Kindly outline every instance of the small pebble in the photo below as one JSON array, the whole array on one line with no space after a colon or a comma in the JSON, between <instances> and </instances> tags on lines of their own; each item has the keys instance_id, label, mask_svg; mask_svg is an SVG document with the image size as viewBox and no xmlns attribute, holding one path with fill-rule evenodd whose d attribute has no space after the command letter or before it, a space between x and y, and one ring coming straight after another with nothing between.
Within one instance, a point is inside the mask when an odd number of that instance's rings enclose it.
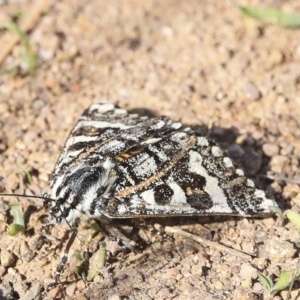
<instances>
[{"instance_id":1,"label":"small pebble","mask_svg":"<svg viewBox=\"0 0 300 300\"><path fill-rule=\"evenodd\" d=\"M30 248L29 248L27 243L23 240L22 239L20 246L20 254L25 260L27 262L31 261L33 259L34 255L33 250L32 252Z\"/></svg>"},{"instance_id":2,"label":"small pebble","mask_svg":"<svg viewBox=\"0 0 300 300\"><path fill-rule=\"evenodd\" d=\"M5 274L6 270L6 268L2 266L0 266L0 278Z\"/></svg>"},{"instance_id":3,"label":"small pebble","mask_svg":"<svg viewBox=\"0 0 300 300\"><path fill-rule=\"evenodd\" d=\"M274 156L273 156L270 162L270 166L272 171L276 173L282 173L284 169L288 163L288 157L280 155L276 155Z\"/></svg>"},{"instance_id":4,"label":"small pebble","mask_svg":"<svg viewBox=\"0 0 300 300\"><path fill-rule=\"evenodd\" d=\"M71 284L66 288L66 294L71 297L75 294L76 288L76 282L75 282Z\"/></svg>"},{"instance_id":5,"label":"small pebble","mask_svg":"<svg viewBox=\"0 0 300 300\"><path fill-rule=\"evenodd\" d=\"M265 243L265 251L268 255L269 259L275 263L282 263L286 262L287 259L294 257L295 254L297 250L295 249L293 244L286 240L281 239L277 238L272 238L274 239L267 240Z\"/></svg>"},{"instance_id":6,"label":"small pebble","mask_svg":"<svg viewBox=\"0 0 300 300\"><path fill-rule=\"evenodd\" d=\"M236 289L233 294L233 300L256 300L257 298L251 293L244 290L240 288L241 289Z\"/></svg>"},{"instance_id":7,"label":"small pebble","mask_svg":"<svg viewBox=\"0 0 300 300\"><path fill-rule=\"evenodd\" d=\"M216 280L218 281L214 281L213 284L215 289L219 290L223 290L224 286L224 284L220 281Z\"/></svg>"},{"instance_id":8,"label":"small pebble","mask_svg":"<svg viewBox=\"0 0 300 300\"><path fill-rule=\"evenodd\" d=\"M88 300L85 296L81 295L79 297L78 295L76 299L79 300Z\"/></svg>"},{"instance_id":9,"label":"small pebble","mask_svg":"<svg viewBox=\"0 0 300 300\"><path fill-rule=\"evenodd\" d=\"M111 296L107 299L112 300L121 300L121 297L118 295L115 294Z\"/></svg>"},{"instance_id":10,"label":"small pebble","mask_svg":"<svg viewBox=\"0 0 300 300\"><path fill-rule=\"evenodd\" d=\"M252 288L253 292L257 293L261 293L263 289L262 285L258 282L255 282Z\"/></svg>"},{"instance_id":11,"label":"small pebble","mask_svg":"<svg viewBox=\"0 0 300 300\"><path fill-rule=\"evenodd\" d=\"M56 287L52 289L48 292L47 296L51 298L59 298L59 297L62 293L62 287L60 286L56 286Z\"/></svg>"},{"instance_id":12,"label":"small pebble","mask_svg":"<svg viewBox=\"0 0 300 300\"><path fill-rule=\"evenodd\" d=\"M248 82L242 87L242 91L246 97L248 99L253 101L258 100L261 98L261 94L257 87L254 83L250 82Z\"/></svg>"},{"instance_id":13,"label":"small pebble","mask_svg":"<svg viewBox=\"0 0 300 300\"><path fill-rule=\"evenodd\" d=\"M85 289L85 284L83 280L79 280L76 285L78 290L80 291L84 289Z\"/></svg>"},{"instance_id":14,"label":"small pebble","mask_svg":"<svg viewBox=\"0 0 300 300\"><path fill-rule=\"evenodd\" d=\"M268 157L272 157L278 154L279 152L279 147L276 145L268 143L265 143L262 148L265 155L270 156Z\"/></svg>"},{"instance_id":15,"label":"small pebble","mask_svg":"<svg viewBox=\"0 0 300 300\"><path fill-rule=\"evenodd\" d=\"M241 266L240 270L240 274L243 279L253 279L257 278L257 270L249 264L247 263L243 263Z\"/></svg>"},{"instance_id":16,"label":"small pebble","mask_svg":"<svg viewBox=\"0 0 300 300\"><path fill-rule=\"evenodd\" d=\"M2 248L0 256L1 265L4 267L11 267L15 264L16 260L16 256L10 251Z\"/></svg>"},{"instance_id":17,"label":"small pebble","mask_svg":"<svg viewBox=\"0 0 300 300\"><path fill-rule=\"evenodd\" d=\"M43 285L42 282L38 281L40 282L35 283L26 293L21 299L24 300L30 300L34 299L36 300L41 299L42 295L42 289Z\"/></svg>"}]
</instances>

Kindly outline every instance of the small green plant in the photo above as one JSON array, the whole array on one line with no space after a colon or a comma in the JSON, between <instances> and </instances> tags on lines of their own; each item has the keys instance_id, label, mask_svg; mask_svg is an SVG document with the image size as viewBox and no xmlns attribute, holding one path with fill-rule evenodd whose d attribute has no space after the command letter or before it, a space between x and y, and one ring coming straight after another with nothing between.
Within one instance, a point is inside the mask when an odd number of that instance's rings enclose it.
<instances>
[{"instance_id":1,"label":"small green plant","mask_svg":"<svg viewBox=\"0 0 300 300\"><path fill-rule=\"evenodd\" d=\"M81 261L81 264L78 266L76 266L76 272L80 277L85 278L86 270L88 269L89 261L90 258L88 253L86 251L82 256L80 252L77 248L77 250L75 250L75 258L80 261Z\"/></svg>"},{"instance_id":2,"label":"small green plant","mask_svg":"<svg viewBox=\"0 0 300 300\"><path fill-rule=\"evenodd\" d=\"M30 75L33 76L35 72L36 68L36 57L29 40L29 38L26 33L22 31L20 27L14 22L5 22L4 25L7 29L18 35L24 46L25 50L25 54L21 55L21 59L23 59L27 65L29 70ZM2 70L0 71L0 75L2 74L6 74L14 72L16 72L17 68L12 68L14 69L8 69Z\"/></svg>"},{"instance_id":3,"label":"small green plant","mask_svg":"<svg viewBox=\"0 0 300 300\"><path fill-rule=\"evenodd\" d=\"M92 281L102 268L104 268L106 260L106 244L104 241L99 243L99 249L96 254L92 257L93 262L92 264L93 268L91 269L89 268L90 264L90 259L89 254L85 251L82 256L79 250L75 250L74 254L77 260L81 261L81 262L80 266L77 266L76 269L77 274L85 280L89 282L90 281ZM88 233L85 237L84 244L89 245L94 237L101 231L101 227L96 223L92 224L92 225L90 229L90 233Z\"/></svg>"},{"instance_id":4,"label":"small green plant","mask_svg":"<svg viewBox=\"0 0 300 300\"><path fill-rule=\"evenodd\" d=\"M10 68L8 69L1 69L0 72L0 76L3 75L9 74L16 73L18 72L18 68Z\"/></svg>"},{"instance_id":5,"label":"small green plant","mask_svg":"<svg viewBox=\"0 0 300 300\"><path fill-rule=\"evenodd\" d=\"M278 292L284 289L289 286L293 279L293 272L291 271L282 271L280 274L278 279L276 283L274 284L272 280L270 278L259 272L258 275L260 281L265 287L268 293L268 296L271 298L275 296Z\"/></svg>"},{"instance_id":6,"label":"small green plant","mask_svg":"<svg viewBox=\"0 0 300 300\"><path fill-rule=\"evenodd\" d=\"M95 267L93 267L93 269L89 271L87 278L87 281L92 281L99 272L99 270L103 269L105 265L106 259L106 244L104 241L100 243L100 247L97 254L97 259Z\"/></svg>"},{"instance_id":7,"label":"small green plant","mask_svg":"<svg viewBox=\"0 0 300 300\"><path fill-rule=\"evenodd\" d=\"M289 286L289 290L286 299L290 299L291 292L295 279L299 278L300 274L299 273L300 261L299 261L294 271L289 270L285 270L281 272L277 281L274 285L273 281L270 278L259 272L258 275L260 281L265 287L268 293L268 295L270 299L274 297L279 291L281 291ZM293 224L298 228L300 229L300 215L297 213L291 210L287 210L282 214L283 218L285 215L290 221ZM300 246L300 243L296 243L296 247Z\"/></svg>"},{"instance_id":8,"label":"small green plant","mask_svg":"<svg viewBox=\"0 0 300 300\"><path fill-rule=\"evenodd\" d=\"M20 164L18 164L18 167L24 172L25 176L26 179L29 185L31 185L33 182L32 178L29 172L26 167Z\"/></svg>"},{"instance_id":9,"label":"small green plant","mask_svg":"<svg viewBox=\"0 0 300 300\"><path fill-rule=\"evenodd\" d=\"M16 203L10 203L10 205L13 217L13 223L9 225L8 234L12 236L13 236L19 233L24 233L25 231L25 224L22 212L18 204Z\"/></svg>"},{"instance_id":10,"label":"small green plant","mask_svg":"<svg viewBox=\"0 0 300 300\"><path fill-rule=\"evenodd\" d=\"M300 215L297 213L291 210L286 210L284 213L293 225L295 225L299 230L300 228Z\"/></svg>"},{"instance_id":11,"label":"small green plant","mask_svg":"<svg viewBox=\"0 0 300 300\"><path fill-rule=\"evenodd\" d=\"M102 242L98 245L100 246L98 251L97 252L97 258L95 264L93 264L93 269L89 270L90 258L88 253L86 251L82 256L79 250L75 250L74 254L77 260L81 261L81 265L76 267L76 273L81 277L87 281L92 281L99 272L104 266L106 261L106 242Z\"/></svg>"},{"instance_id":12,"label":"small green plant","mask_svg":"<svg viewBox=\"0 0 300 300\"><path fill-rule=\"evenodd\" d=\"M264 22L264 23L275 24L281 27L294 29L300 27L300 15L298 14L290 13L286 13L282 11L274 9L261 9L253 7L243 6L239 6L239 10L245 15L254 19Z\"/></svg>"}]
</instances>

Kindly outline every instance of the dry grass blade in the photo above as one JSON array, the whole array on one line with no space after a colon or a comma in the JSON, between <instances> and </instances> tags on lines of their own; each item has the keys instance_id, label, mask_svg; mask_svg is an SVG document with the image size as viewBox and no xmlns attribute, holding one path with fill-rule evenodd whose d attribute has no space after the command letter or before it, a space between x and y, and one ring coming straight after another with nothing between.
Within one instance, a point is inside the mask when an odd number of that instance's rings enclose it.
<instances>
[{"instance_id":1,"label":"dry grass blade","mask_svg":"<svg viewBox=\"0 0 300 300\"><path fill-rule=\"evenodd\" d=\"M164 229L166 233L178 234L193 240L201 244L203 244L218 250L226 252L238 257L239 257L248 261L251 261L252 259L251 255L245 254L245 253L228 247L202 238L198 236L196 236L180 229L181 228L176 226L172 227L168 226Z\"/></svg>"},{"instance_id":2,"label":"dry grass blade","mask_svg":"<svg viewBox=\"0 0 300 300\"><path fill-rule=\"evenodd\" d=\"M48 10L53 2L52 0L47 0L39 1L41 0L37 0L32 4L32 8L26 18L24 18L21 22L20 27L24 33L32 29L39 19L43 12ZM19 36L12 33L12 32L8 32L2 36L0 40L0 46L1 44L0 53L0 64L1 64L14 47L20 40Z\"/></svg>"}]
</instances>

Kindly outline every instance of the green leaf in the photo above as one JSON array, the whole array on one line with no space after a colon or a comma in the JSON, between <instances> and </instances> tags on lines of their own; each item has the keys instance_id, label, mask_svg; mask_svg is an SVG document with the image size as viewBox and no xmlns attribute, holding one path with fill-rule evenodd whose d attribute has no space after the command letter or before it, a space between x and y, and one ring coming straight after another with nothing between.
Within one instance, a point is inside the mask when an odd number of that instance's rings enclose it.
<instances>
[{"instance_id":1,"label":"green leaf","mask_svg":"<svg viewBox=\"0 0 300 300\"><path fill-rule=\"evenodd\" d=\"M77 260L82 261L83 260L81 254L79 250L78 249L74 251L74 255Z\"/></svg>"},{"instance_id":2,"label":"green leaf","mask_svg":"<svg viewBox=\"0 0 300 300\"><path fill-rule=\"evenodd\" d=\"M94 270L89 271L87 278L88 281L92 281L94 278L104 266L106 261L106 244L105 242L101 242L100 244L100 248L98 252L98 259L95 268L92 269Z\"/></svg>"},{"instance_id":3,"label":"green leaf","mask_svg":"<svg viewBox=\"0 0 300 300\"><path fill-rule=\"evenodd\" d=\"M17 73L18 72L18 68L10 68L8 69L1 69L0 72L0 76L3 75L14 73Z\"/></svg>"},{"instance_id":4,"label":"green leaf","mask_svg":"<svg viewBox=\"0 0 300 300\"><path fill-rule=\"evenodd\" d=\"M20 225L24 227L25 227L24 219L20 208L18 204L16 203L12 203L8 204L10 205L12 212L13 216L14 220L13 218L13 223Z\"/></svg>"},{"instance_id":5,"label":"green leaf","mask_svg":"<svg viewBox=\"0 0 300 300\"><path fill-rule=\"evenodd\" d=\"M21 225L16 224L12 224L9 226L8 233L10 236L14 236L19 233L24 233L25 231L25 227Z\"/></svg>"},{"instance_id":6,"label":"green leaf","mask_svg":"<svg viewBox=\"0 0 300 300\"><path fill-rule=\"evenodd\" d=\"M10 14L11 16L11 17L15 18L19 18L23 16L24 14L24 12L20 11L15 11Z\"/></svg>"},{"instance_id":7,"label":"green leaf","mask_svg":"<svg viewBox=\"0 0 300 300\"><path fill-rule=\"evenodd\" d=\"M270 292L271 294L272 286L273 288L273 283L271 279L263 274L264 273L258 272L258 276L260 281L266 288L269 294Z\"/></svg>"},{"instance_id":8,"label":"green leaf","mask_svg":"<svg viewBox=\"0 0 300 300\"><path fill-rule=\"evenodd\" d=\"M92 224L91 228L94 234L96 234L100 232L101 231L101 227L96 223L95 223L93 224Z\"/></svg>"},{"instance_id":9,"label":"green leaf","mask_svg":"<svg viewBox=\"0 0 300 300\"><path fill-rule=\"evenodd\" d=\"M299 228L300 228L300 215L297 213L291 210L287 210L286 212L285 210L285 213L287 217L293 225L294 225Z\"/></svg>"},{"instance_id":10,"label":"green leaf","mask_svg":"<svg viewBox=\"0 0 300 300\"><path fill-rule=\"evenodd\" d=\"M83 271L81 267L80 266L76 266L76 268L75 269L77 274L81 277L82 277Z\"/></svg>"},{"instance_id":11,"label":"green leaf","mask_svg":"<svg viewBox=\"0 0 300 300\"><path fill-rule=\"evenodd\" d=\"M23 233L25 232L25 224L23 216L20 208L18 204L16 203L10 203L12 213L13 217L13 224L10 225L8 231L9 235L13 236L20 232Z\"/></svg>"},{"instance_id":12,"label":"green leaf","mask_svg":"<svg viewBox=\"0 0 300 300\"><path fill-rule=\"evenodd\" d=\"M287 28L296 28L300 27L300 15L298 14L290 13L286 13L279 10L271 9L261 9L252 7L244 6L239 6L240 11L245 15L254 19L256 19L262 21L266 23L276 24L282 27Z\"/></svg>"},{"instance_id":13,"label":"green leaf","mask_svg":"<svg viewBox=\"0 0 300 300\"><path fill-rule=\"evenodd\" d=\"M36 68L36 57L34 52L32 48L28 37L25 32L23 32L19 26L16 23L12 22L5 22L4 25L5 27L13 32L18 35L22 42L25 48L26 54L26 59L28 66L31 77L32 76L34 75Z\"/></svg>"},{"instance_id":14,"label":"green leaf","mask_svg":"<svg viewBox=\"0 0 300 300\"><path fill-rule=\"evenodd\" d=\"M282 211L279 207L275 206L269 206L269 210L274 213L277 213L281 215L282 213Z\"/></svg>"},{"instance_id":15,"label":"green leaf","mask_svg":"<svg viewBox=\"0 0 300 300\"><path fill-rule=\"evenodd\" d=\"M278 292L284 289L289 286L289 285L292 280L293 272L291 271L282 271L280 274L278 279L276 283L273 287L271 291L271 295L273 296Z\"/></svg>"},{"instance_id":16,"label":"green leaf","mask_svg":"<svg viewBox=\"0 0 300 300\"><path fill-rule=\"evenodd\" d=\"M100 270L101 269L105 266L106 258L106 243L103 241L100 245L98 261L97 266Z\"/></svg>"},{"instance_id":17,"label":"green leaf","mask_svg":"<svg viewBox=\"0 0 300 300\"><path fill-rule=\"evenodd\" d=\"M26 168L26 167L20 164L18 164L18 167L24 172L27 182L28 180L28 182L30 186L33 182L32 178L29 172Z\"/></svg>"}]
</instances>

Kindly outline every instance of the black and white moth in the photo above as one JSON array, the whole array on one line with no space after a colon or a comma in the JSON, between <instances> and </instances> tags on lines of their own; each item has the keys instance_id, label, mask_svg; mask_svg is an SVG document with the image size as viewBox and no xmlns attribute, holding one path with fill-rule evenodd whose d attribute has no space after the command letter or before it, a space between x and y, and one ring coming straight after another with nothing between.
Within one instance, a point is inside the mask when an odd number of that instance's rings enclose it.
<instances>
[{"instance_id":1,"label":"black and white moth","mask_svg":"<svg viewBox=\"0 0 300 300\"><path fill-rule=\"evenodd\" d=\"M218 146L189 128L184 128L180 122L174 122L166 117L158 117L150 118L129 113L108 102L100 102L92 105L84 112L70 134L55 167L50 185L53 193L47 197L56 200L50 202L50 222L55 223L66 222L72 226L81 214L97 219L102 216L110 218L161 217L168 216L226 215L256 216L270 213L269 207L276 206L275 202L267 197L263 191L256 188L253 181L246 177L242 169L236 167Z\"/></svg>"}]
</instances>

